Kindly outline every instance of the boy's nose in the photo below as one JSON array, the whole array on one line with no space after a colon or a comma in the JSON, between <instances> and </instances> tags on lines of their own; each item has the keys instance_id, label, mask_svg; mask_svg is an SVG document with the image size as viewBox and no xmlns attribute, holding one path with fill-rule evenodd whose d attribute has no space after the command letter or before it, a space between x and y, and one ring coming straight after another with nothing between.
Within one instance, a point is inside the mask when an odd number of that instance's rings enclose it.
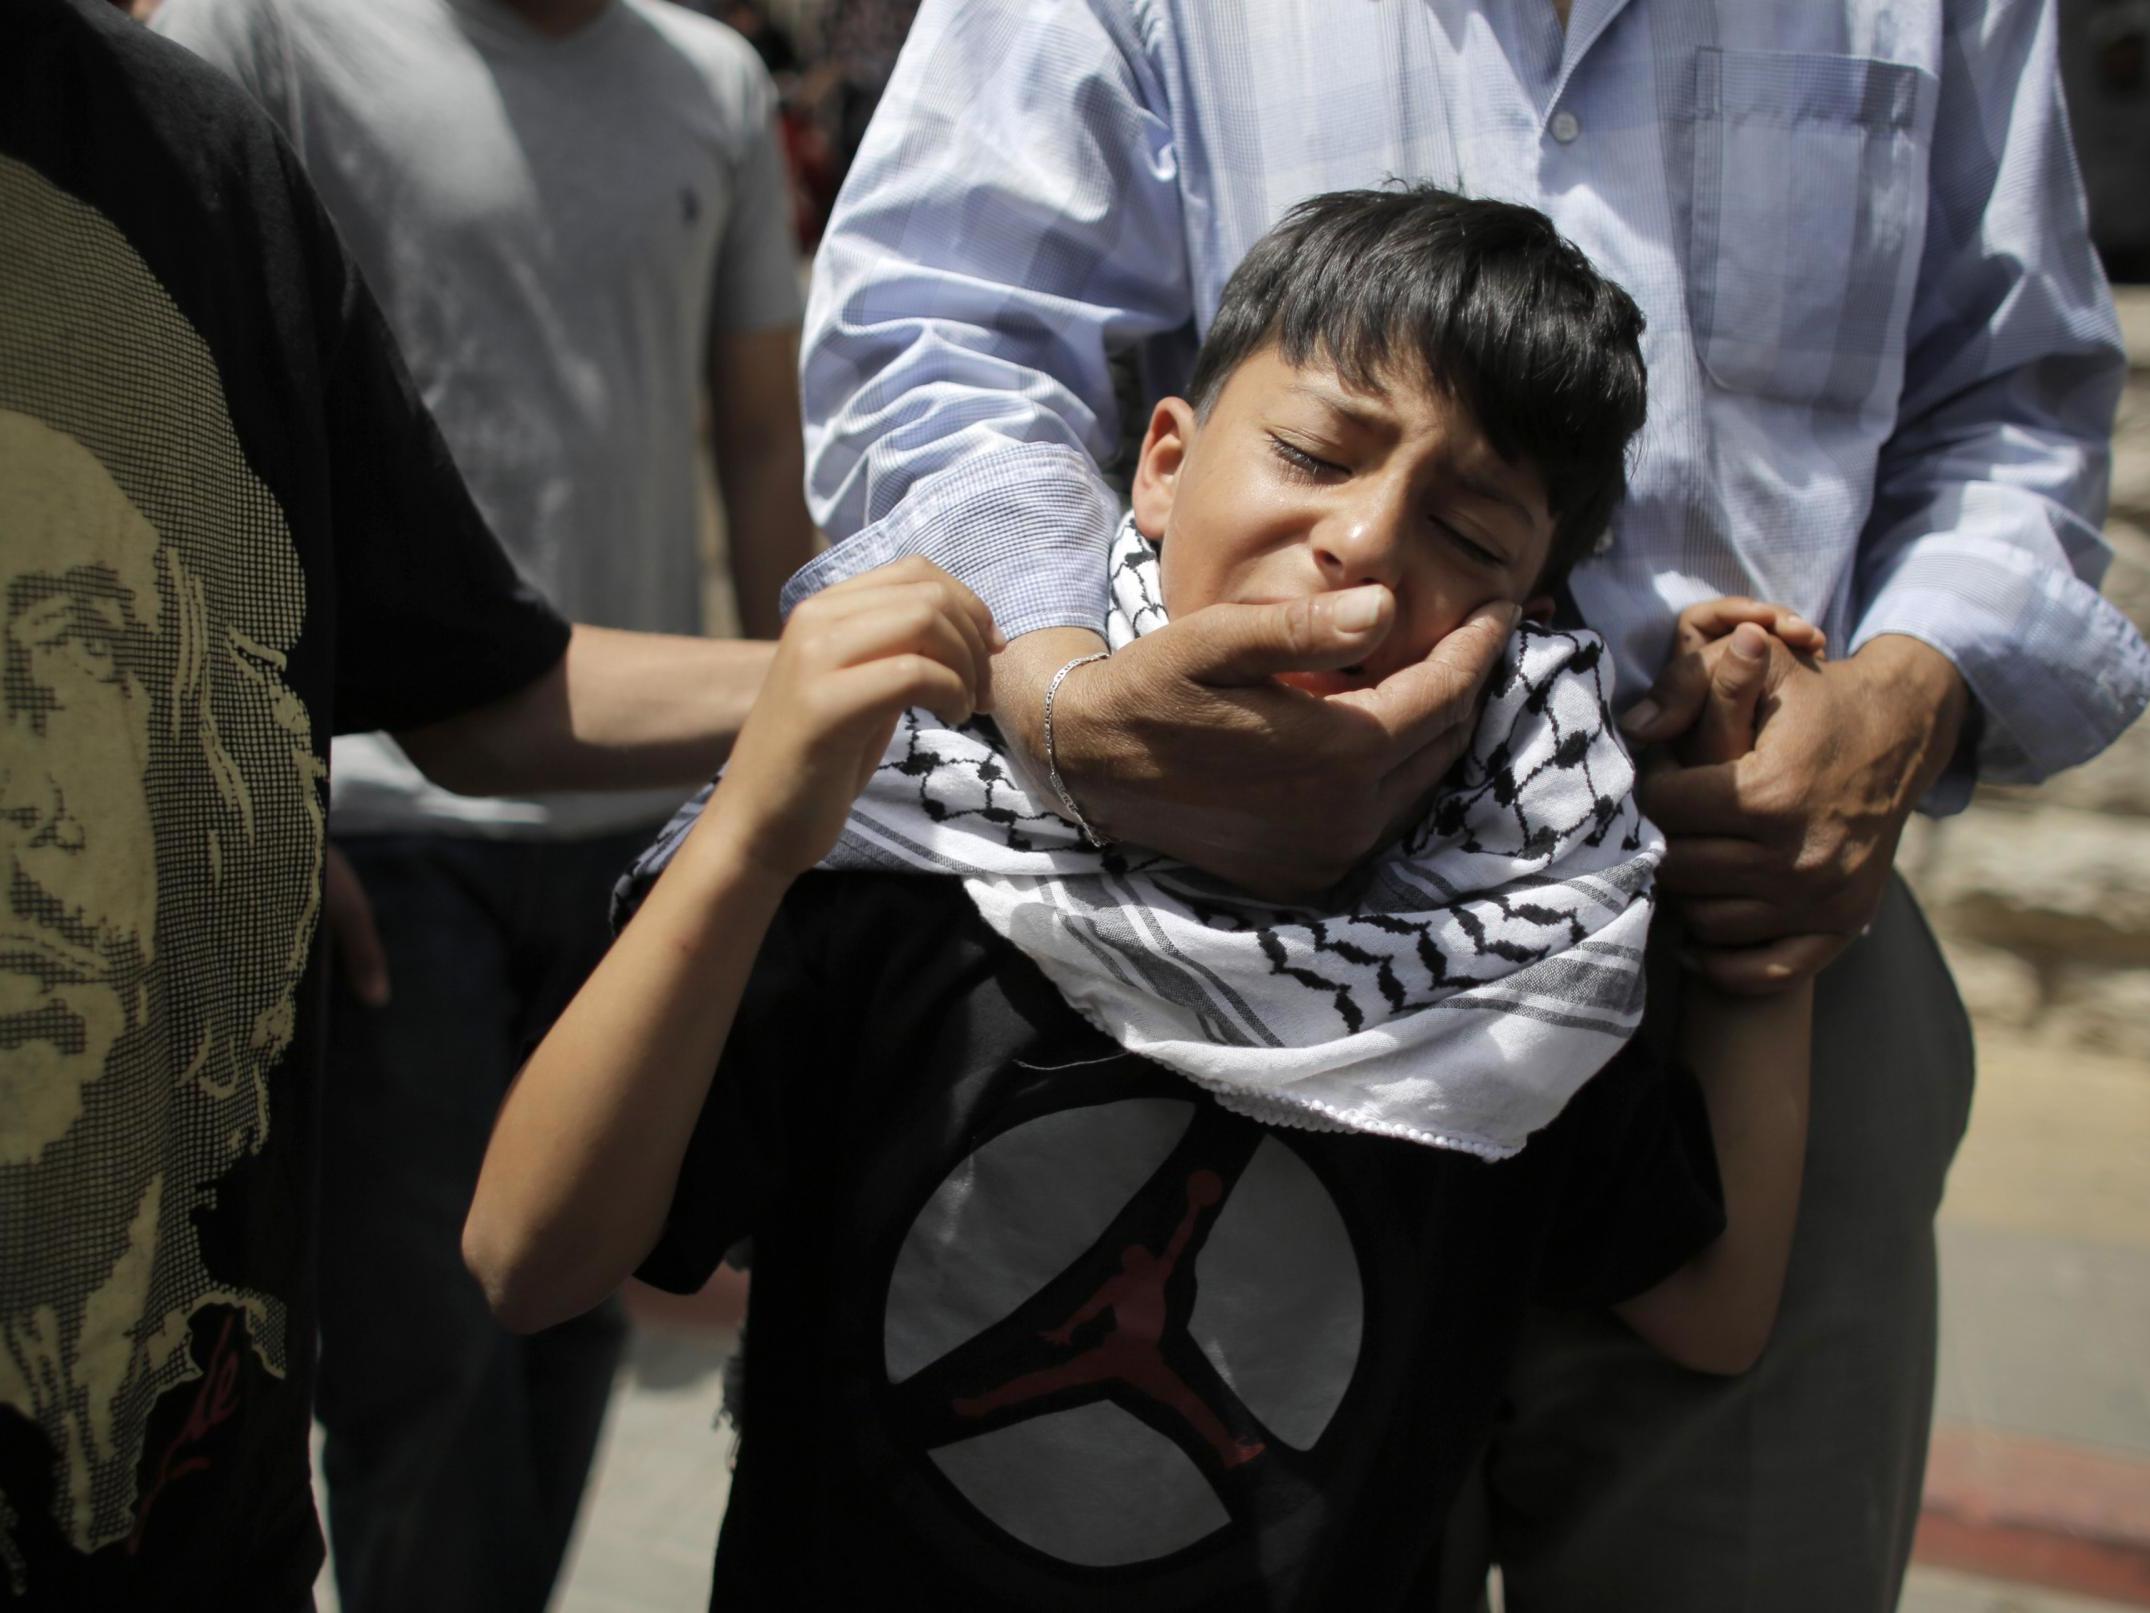
<instances>
[{"instance_id":1,"label":"boy's nose","mask_svg":"<svg viewBox=\"0 0 2150 1613\"><path fill-rule=\"evenodd\" d=\"M1394 589L1400 580L1404 537L1397 514L1385 509L1363 509L1341 515L1326 524L1314 534L1315 557L1329 587L1340 589L1376 582Z\"/></svg>"}]
</instances>

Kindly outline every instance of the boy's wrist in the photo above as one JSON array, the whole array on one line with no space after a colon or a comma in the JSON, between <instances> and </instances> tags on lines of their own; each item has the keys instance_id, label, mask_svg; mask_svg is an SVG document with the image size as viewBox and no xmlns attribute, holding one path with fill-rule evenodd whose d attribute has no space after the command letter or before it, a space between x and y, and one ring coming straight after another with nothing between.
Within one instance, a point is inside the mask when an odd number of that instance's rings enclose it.
<instances>
[{"instance_id":1,"label":"boy's wrist","mask_svg":"<svg viewBox=\"0 0 2150 1613\"><path fill-rule=\"evenodd\" d=\"M777 865L757 851L750 836L739 833L723 810L721 786L675 856L670 874L684 875L684 883L705 893L705 899L722 896L774 912L799 874L797 870Z\"/></svg>"}]
</instances>

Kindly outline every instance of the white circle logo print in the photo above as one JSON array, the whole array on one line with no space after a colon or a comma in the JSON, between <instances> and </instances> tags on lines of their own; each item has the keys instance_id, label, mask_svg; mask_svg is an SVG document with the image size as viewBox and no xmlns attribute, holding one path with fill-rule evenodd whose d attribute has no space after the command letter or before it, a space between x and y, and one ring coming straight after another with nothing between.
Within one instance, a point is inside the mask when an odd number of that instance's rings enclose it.
<instances>
[{"instance_id":1,"label":"white circle logo print","mask_svg":"<svg viewBox=\"0 0 2150 1613\"><path fill-rule=\"evenodd\" d=\"M908 1432L967 1503L1012 1538L1065 1564L1103 1569L1162 1559L1228 1528L1267 1469L1291 1464L1318 1441L1341 1403L1359 1359L1365 1309L1358 1264L1341 1212L1315 1172L1281 1139L1207 1104L1142 1097L1063 1110L1011 1127L962 1160L929 1198L910 1228L891 1274L884 1320L884 1363Z\"/></svg>"}]
</instances>

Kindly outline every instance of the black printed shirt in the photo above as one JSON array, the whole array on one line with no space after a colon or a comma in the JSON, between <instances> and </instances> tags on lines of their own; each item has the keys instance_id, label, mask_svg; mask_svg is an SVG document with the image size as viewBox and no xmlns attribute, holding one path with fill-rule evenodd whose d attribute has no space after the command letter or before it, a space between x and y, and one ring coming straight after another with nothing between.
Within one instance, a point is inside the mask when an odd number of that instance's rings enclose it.
<instances>
[{"instance_id":1,"label":"black printed shirt","mask_svg":"<svg viewBox=\"0 0 2150 1613\"><path fill-rule=\"evenodd\" d=\"M817 873L794 890L767 945L690 1147L664 1235L639 1275L663 1288L691 1292L744 1235L755 1247L741 1454L718 1552L711 1606L729 1609L865 1606L889 1596L946 1608L1379 1608L1429 1605L1443 1516L1498 1407L1507 1357L1531 1301L1608 1304L1649 1287L1718 1233L1722 1212L1699 1094L1636 1041L1513 1160L1498 1164L1404 1142L1259 1125L1092 1031L1022 955L986 929L954 880Z\"/></svg>"},{"instance_id":2,"label":"black printed shirt","mask_svg":"<svg viewBox=\"0 0 2150 1613\"><path fill-rule=\"evenodd\" d=\"M307 1604L323 1556L307 1462L314 1331L313 1209L324 998L320 915L329 738L339 727L415 728L522 688L559 660L568 627L521 585L468 498L375 307L288 150L242 91L100 0L12 0L0 12L0 650L4 648L0 916L0 1610L292 1609Z\"/></svg>"}]
</instances>

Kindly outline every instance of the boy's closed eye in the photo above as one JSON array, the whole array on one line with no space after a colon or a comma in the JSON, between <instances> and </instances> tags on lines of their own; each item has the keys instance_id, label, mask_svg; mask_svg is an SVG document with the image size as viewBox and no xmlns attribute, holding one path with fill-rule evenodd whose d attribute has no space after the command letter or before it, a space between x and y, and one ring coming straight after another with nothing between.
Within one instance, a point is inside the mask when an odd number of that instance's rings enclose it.
<instances>
[{"instance_id":1,"label":"boy's closed eye","mask_svg":"<svg viewBox=\"0 0 2150 1613\"><path fill-rule=\"evenodd\" d=\"M1349 474L1346 467L1290 440L1273 430L1269 435L1273 451L1289 473L1309 481Z\"/></svg>"},{"instance_id":2,"label":"boy's closed eye","mask_svg":"<svg viewBox=\"0 0 2150 1613\"><path fill-rule=\"evenodd\" d=\"M1491 541L1475 538L1453 522L1437 516L1430 519L1433 527L1450 545L1470 560L1491 570L1505 572L1510 563L1508 555Z\"/></svg>"}]
</instances>

